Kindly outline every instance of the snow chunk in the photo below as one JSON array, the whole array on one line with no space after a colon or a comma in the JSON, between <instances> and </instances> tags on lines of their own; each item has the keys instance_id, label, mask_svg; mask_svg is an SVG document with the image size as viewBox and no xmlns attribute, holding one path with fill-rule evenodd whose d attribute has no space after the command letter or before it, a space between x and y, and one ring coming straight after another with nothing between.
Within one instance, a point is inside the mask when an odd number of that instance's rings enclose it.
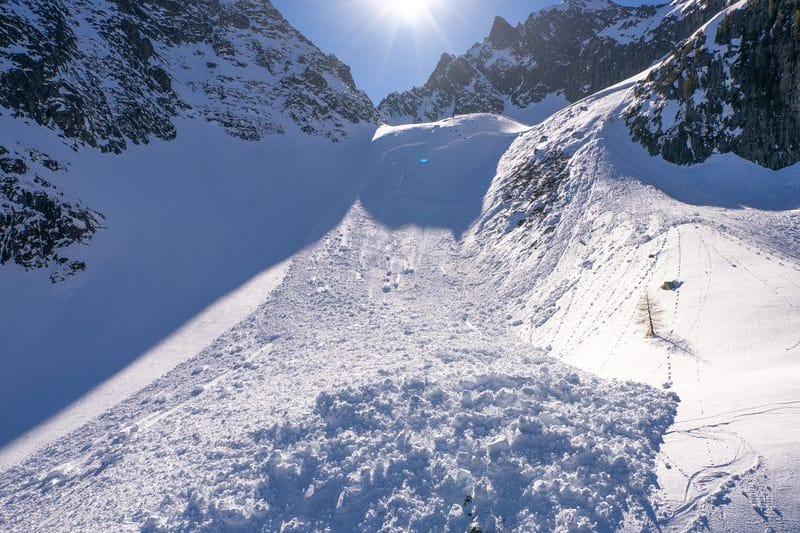
<instances>
[{"instance_id":1,"label":"snow chunk","mask_svg":"<svg viewBox=\"0 0 800 533\"><path fill-rule=\"evenodd\" d=\"M644 503L655 482L654 459L663 433L673 420L677 398L637 384L605 383L543 364L536 378L492 375L461 381L412 377L318 395L315 412L297 424L281 424L253 434L258 451L245 472L237 471L220 478L239 479L239 501L235 510L231 502L193 496L185 513L164 526L175 530L220 530L231 526L230 516L236 515L236 527L263 531L386 530L438 531L496 530L511 531L577 531L614 530L628 509Z\"/></svg>"}]
</instances>

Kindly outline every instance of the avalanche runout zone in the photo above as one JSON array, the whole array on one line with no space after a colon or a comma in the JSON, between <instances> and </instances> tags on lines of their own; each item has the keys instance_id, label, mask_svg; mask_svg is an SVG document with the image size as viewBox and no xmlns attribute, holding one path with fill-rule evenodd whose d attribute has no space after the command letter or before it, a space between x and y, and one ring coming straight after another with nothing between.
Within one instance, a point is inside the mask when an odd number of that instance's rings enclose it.
<instances>
[{"instance_id":1,"label":"avalanche runout zone","mask_svg":"<svg viewBox=\"0 0 800 533\"><path fill-rule=\"evenodd\" d=\"M392 232L374 223L359 205L320 243L297 256L284 282L259 310L201 354L89 425L0 478L0 529L7 531L217 531L428 530L537 531L613 531L627 513L645 522L654 516L647 501L655 487L655 458L663 436L675 417L677 398L643 385L599 380L548 358L514 338L488 284L467 269L461 248L447 231L408 228Z\"/></svg>"}]
</instances>

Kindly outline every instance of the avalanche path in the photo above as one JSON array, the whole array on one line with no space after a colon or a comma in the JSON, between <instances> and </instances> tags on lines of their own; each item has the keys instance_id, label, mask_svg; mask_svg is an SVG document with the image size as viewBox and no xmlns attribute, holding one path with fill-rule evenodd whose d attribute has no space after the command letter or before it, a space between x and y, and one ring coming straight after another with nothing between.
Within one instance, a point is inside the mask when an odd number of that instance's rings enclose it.
<instances>
[{"instance_id":1,"label":"avalanche path","mask_svg":"<svg viewBox=\"0 0 800 533\"><path fill-rule=\"evenodd\" d=\"M373 144L379 152L361 198L322 240L294 256L282 282L252 314L197 355L93 421L0 476L0 529L7 531L469 531L576 531L613 530L625 519L649 524L655 517L649 499L656 485L656 453L675 415L676 396L639 384L600 380L556 361L513 334L495 285L472 266L476 256L458 238L467 219L480 213L480 199L494 174L497 161L523 127L486 115L429 126L380 130Z\"/></svg>"},{"instance_id":2,"label":"avalanche path","mask_svg":"<svg viewBox=\"0 0 800 533\"><path fill-rule=\"evenodd\" d=\"M800 523L797 503L798 399L796 345L800 322L800 258L798 213L743 194L772 179L788 193L780 200L796 206L798 183L791 169L773 174L728 154L691 168L665 164L631 142L620 117L630 85L622 84L570 107L530 130L509 120L481 114L431 124L380 128L365 159L359 199L339 222L321 221L325 236L294 256L282 282L253 313L197 355L94 420L0 477L0 528L10 531L615 531L795 531ZM638 307L646 293L660 310L656 337L646 337Z\"/></svg>"}]
</instances>

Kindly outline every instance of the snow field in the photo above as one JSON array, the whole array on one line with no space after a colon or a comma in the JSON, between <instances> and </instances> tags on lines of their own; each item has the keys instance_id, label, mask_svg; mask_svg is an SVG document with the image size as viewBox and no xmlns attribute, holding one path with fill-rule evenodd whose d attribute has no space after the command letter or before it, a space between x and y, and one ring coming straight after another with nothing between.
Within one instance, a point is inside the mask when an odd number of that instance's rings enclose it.
<instances>
[{"instance_id":1,"label":"snow field","mask_svg":"<svg viewBox=\"0 0 800 533\"><path fill-rule=\"evenodd\" d=\"M653 501L662 531L703 529L794 531L800 521L800 510L795 502L798 473L796 463L800 434L789 420L797 413L797 333L800 329L800 260L796 210L786 210L800 206L800 186L793 168L774 173L732 156L717 156L695 167L678 167L653 158L631 142L619 116L627 99L624 83L564 111L520 137L501 161L499 174L487 196L481 233L474 238L479 268L504 291L510 328L523 338L567 362L606 378L632 379L677 392L681 399L676 426L668 433L659 464L660 496ZM502 223L527 205L503 195L523 162L532 157L542 160L558 150L569 155L566 174L551 202L559 206L556 224L549 219L519 228ZM647 293L660 311L656 338L647 338L638 305ZM527 190L534 192L545 177L534 177ZM676 282L677 290L661 290L666 281Z\"/></svg>"},{"instance_id":2,"label":"snow field","mask_svg":"<svg viewBox=\"0 0 800 533\"><path fill-rule=\"evenodd\" d=\"M307 245L296 251L283 281L255 311L201 352L98 418L0 476L0 528L10 531L342 531L359 530L604 531L795 530L800 518L797 506L797 368L800 253L796 205L797 182L791 171L770 173L727 155L686 170L652 159L628 139L619 119L629 85L623 84L565 110L531 130L508 120L480 114L429 125L381 128L373 138L371 157L353 159L343 171L359 189L344 216L334 209L303 225ZM656 338L647 338L636 309L646 292L661 309ZM519 174L530 160L543 162L541 173ZM782 187L778 199L758 179ZM675 290L660 289L665 281L677 282Z\"/></svg>"},{"instance_id":3,"label":"snow field","mask_svg":"<svg viewBox=\"0 0 800 533\"><path fill-rule=\"evenodd\" d=\"M386 154L367 183L369 209L359 201L319 242L294 255L283 281L256 311L200 353L95 420L0 476L0 528L9 531L215 531L426 530L433 528L529 531L536 522L543 532L613 529L626 512L645 524L653 516L646 499L654 488L656 448L674 416L676 397L645 386L598 380L553 360L510 333L504 305L492 283L473 264L474 256L453 237L475 200L472 196L435 196L437 178L477 193L492 177L466 173L472 155L493 139L497 158L513 139L480 119L488 131L474 136L466 123L429 132L414 130L379 149ZM399 205L424 195L429 219L440 224L426 227L414 218L396 226L384 223ZM444 174L445 164L416 167L420 150L465 163ZM381 183L395 194L380 194Z\"/></svg>"}]
</instances>

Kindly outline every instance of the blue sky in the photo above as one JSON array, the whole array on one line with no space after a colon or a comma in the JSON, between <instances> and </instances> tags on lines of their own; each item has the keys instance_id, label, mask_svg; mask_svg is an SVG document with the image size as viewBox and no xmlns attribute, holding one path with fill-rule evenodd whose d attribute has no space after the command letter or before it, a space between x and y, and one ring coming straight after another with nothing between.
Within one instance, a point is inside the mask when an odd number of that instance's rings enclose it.
<instances>
[{"instance_id":1,"label":"blue sky","mask_svg":"<svg viewBox=\"0 0 800 533\"><path fill-rule=\"evenodd\" d=\"M333 53L351 67L356 82L376 103L390 92L407 89L425 82L443 52L462 53L486 36L496 15L502 16L513 24L524 20L532 12L557 2L552 0L415 0L421 4L426 3L428 13L407 14L403 16L389 6L414 4L414 0L272 0L274 4L293 25L327 53ZM618 3L631 5L642 4L641 0L623 0Z\"/></svg>"}]
</instances>

